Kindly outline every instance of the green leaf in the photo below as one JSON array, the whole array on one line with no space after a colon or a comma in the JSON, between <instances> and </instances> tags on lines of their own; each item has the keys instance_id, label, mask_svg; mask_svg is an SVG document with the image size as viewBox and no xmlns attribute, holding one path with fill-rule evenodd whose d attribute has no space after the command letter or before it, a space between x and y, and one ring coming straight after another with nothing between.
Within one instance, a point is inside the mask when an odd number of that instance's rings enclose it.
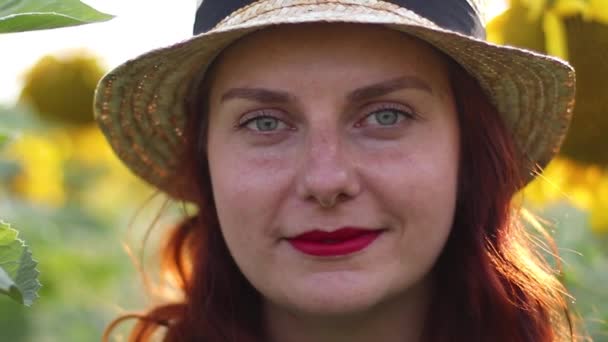
<instances>
[{"instance_id":1,"label":"green leaf","mask_svg":"<svg viewBox=\"0 0 608 342\"><path fill-rule=\"evenodd\" d=\"M78 0L8 0L7 3L0 5L0 33L19 32L73 26L110 20L113 16L98 11Z\"/></svg>"},{"instance_id":2,"label":"green leaf","mask_svg":"<svg viewBox=\"0 0 608 342\"><path fill-rule=\"evenodd\" d=\"M0 131L0 150L2 150L6 144L10 141L10 139L9 135L4 132Z\"/></svg>"},{"instance_id":3,"label":"green leaf","mask_svg":"<svg viewBox=\"0 0 608 342\"><path fill-rule=\"evenodd\" d=\"M0 294L4 294L29 307L37 297L37 292L40 287L38 279L39 272L36 268L37 262L32 259L32 255L28 248L23 241L18 238L18 232L5 223L0 220Z\"/></svg>"},{"instance_id":4,"label":"green leaf","mask_svg":"<svg viewBox=\"0 0 608 342\"><path fill-rule=\"evenodd\" d=\"M23 298L20 291L16 285L5 271L0 267L0 293L7 295L19 303L23 303Z\"/></svg>"}]
</instances>

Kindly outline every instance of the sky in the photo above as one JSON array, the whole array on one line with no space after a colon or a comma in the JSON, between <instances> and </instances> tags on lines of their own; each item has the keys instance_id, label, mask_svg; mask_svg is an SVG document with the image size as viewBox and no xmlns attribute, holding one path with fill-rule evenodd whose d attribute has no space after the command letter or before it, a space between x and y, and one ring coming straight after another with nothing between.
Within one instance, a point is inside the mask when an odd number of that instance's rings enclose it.
<instances>
[{"instance_id":1,"label":"sky","mask_svg":"<svg viewBox=\"0 0 608 342\"><path fill-rule=\"evenodd\" d=\"M10 34L0 34L0 104L13 104L22 86L22 76L27 69L36 63L39 58L47 54L61 55L72 50L84 49L98 55L103 61L106 67L110 68L151 49L171 44L188 38L191 34L197 0L81 0L100 11L117 16L107 22L49 30ZM491 17L503 11L505 7L505 0L489 0L488 16Z\"/></svg>"},{"instance_id":2,"label":"sky","mask_svg":"<svg viewBox=\"0 0 608 342\"><path fill-rule=\"evenodd\" d=\"M23 72L36 63L39 58L47 54L61 55L71 50L85 49L101 57L106 67L113 67L148 50L183 40L191 35L197 0L82 0L84 2L102 12L117 16L106 22L66 28L10 34L0 34L0 104L13 103L20 90Z\"/></svg>"}]
</instances>

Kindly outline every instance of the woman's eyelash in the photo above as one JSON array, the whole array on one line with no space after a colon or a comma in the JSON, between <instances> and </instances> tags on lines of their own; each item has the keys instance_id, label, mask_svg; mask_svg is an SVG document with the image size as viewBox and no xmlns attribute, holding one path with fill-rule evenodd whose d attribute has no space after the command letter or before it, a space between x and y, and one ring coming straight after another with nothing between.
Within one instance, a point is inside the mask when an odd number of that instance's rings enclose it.
<instances>
[{"instance_id":1,"label":"woman's eyelash","mask_svg":"<svg viewBox=\"0 0 608 342\"><path fill-rule=\"evenodd\" d=\"M245 119L239 120L239 122L237 124L238 127L244 127L256 120L258 120L262 118L270 118L278 120L280 120L274 116L264 114L262 115L252 116Z\"/></svg>"},{"instance_id":2,"label":"woman's eyelash","mask_svg":"<svg viewBox=\"0 0 608 342\"><path fill-rule=\"evenodd\" d=\"M368 125L378 126L387 128L394 127L403 121L414 120L419 117L416 112L407 106L394 104L380 104L382 105L377 105L370 110L368 110L366 115L356 123L356 127L362 127ZM375 122L371 122L372 119Z\"/></svg>"},{"instance_id":3,"label":"woman's eyelash","mask_svg":"<svg viewBox=\"0 0 608 342\"><path fill-rule=\"evenodd\" d=\"M259 112L254 112L247 115L244 115L235 125L237 128L246 126L252 122L265 118L269 118L274 119L279 121L283 121L276 115L274 115L265 111L257 111Z\"/></svg>"},{"instance_id":4,"label":"woman's eyelash","mask_svg":"<svg viewBox=\"0 0 608 342\"><path fill-rule=\"evenodd\" d=\"M374 114L378 112L390 110L397 112L412 119L418 117L417 113L411 107L403 105L391 104L383 104L385 105L380 105L374 108L370 111L368 115L370 115Z\"/></svg>"},{"instance_id":5,"label":"woman's eyelash","mask_svg":"<svg viewBox=\"0 0 608 342\"><path fill-rule=\"evenodd\" d=\"M270 133L280 131L289 130L293 128L290 125L276 115L266 113L262 112L258 112L247 115L237 123L236 128L237 130L246 129L260 133Z\"/></svg>"}]
</instances>

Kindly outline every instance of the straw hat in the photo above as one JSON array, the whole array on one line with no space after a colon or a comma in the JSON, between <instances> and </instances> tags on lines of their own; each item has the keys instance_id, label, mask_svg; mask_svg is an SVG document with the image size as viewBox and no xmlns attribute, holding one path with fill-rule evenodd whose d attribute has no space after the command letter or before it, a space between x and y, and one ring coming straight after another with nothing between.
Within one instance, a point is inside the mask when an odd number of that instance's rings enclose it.
<instances>
[{"instance_id":1,"label":"straw hat","mask_svg":"<svg viewBox=\"0 0 608 342\"><path fill-rule=\"evenodd\" d=\"M318 22L339 22L380 24L422 39L454 59L476 78L512 133L523 160L522 165L528 181L534 177L534 171L545 166L558 151L568 128L574 103L575 83L575 72L567 63L551 57L512 47L499 46L486 42L480 0L263 0L256 1L236 0L203 0L198 6L193 37L177 44L146 53L115 68L100 81L95 96L95 117L115 152L134 173L161 190L179 199L191 199L183 181L176 176L178 157L185 144L183 133L187 117L185 99L189 90L220 51L244 35L270 25Z\"/></svg>"}]
</instances>

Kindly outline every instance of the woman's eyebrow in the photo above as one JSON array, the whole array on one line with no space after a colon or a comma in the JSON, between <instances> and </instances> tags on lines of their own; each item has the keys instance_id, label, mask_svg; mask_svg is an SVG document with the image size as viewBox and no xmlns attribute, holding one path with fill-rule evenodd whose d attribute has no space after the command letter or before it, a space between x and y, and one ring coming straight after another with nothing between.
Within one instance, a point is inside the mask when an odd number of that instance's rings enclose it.
<instances>
[{"instance_id":1,"label":"woman's eyebrow","mask_svg":"<svg viewBox=\"0 0 608 342\"><path fill-rule=\"evenodd\" d=\"M421 90L432 94L433 90L429 84L420 78L413 76L403 76L362 87L354 90L347 95L347 99L352 102L360 102L388 94L401 89L411 88Z\"/></svg>"},{"instance_id":2,"label":"woman's eyebrow","mask_svg":"<svg viewBox=\"0 0 608 342\"><path fill-rule=\"evenodd\" d=\"M232 88L225 92L221 97L220 102L224 102L231 99L245 99L254 101L262 103L286 103L294 99L292 95L286 92L261 88Z\"/></svg>"},{"instance_id":3,"label":"woman's eyebrow","mask_svg":"<svg viewBox=\"0 0 608 342\"><path fill-rule=\"evenodd\" d=\"M397 78L391 79L359 88L352 91L346 96L348 100L354 102L359 102L391 93L398 90L409 88L422 90L432 94L432 89L428 83L417 77L413 76L404 76ZM233 99L243 99L250 100L262 103L285 103L296 100L294 96L287 92L262 88L231 88L222 95L220 102L224 102Z\"/></svg>"}]
</instances>

